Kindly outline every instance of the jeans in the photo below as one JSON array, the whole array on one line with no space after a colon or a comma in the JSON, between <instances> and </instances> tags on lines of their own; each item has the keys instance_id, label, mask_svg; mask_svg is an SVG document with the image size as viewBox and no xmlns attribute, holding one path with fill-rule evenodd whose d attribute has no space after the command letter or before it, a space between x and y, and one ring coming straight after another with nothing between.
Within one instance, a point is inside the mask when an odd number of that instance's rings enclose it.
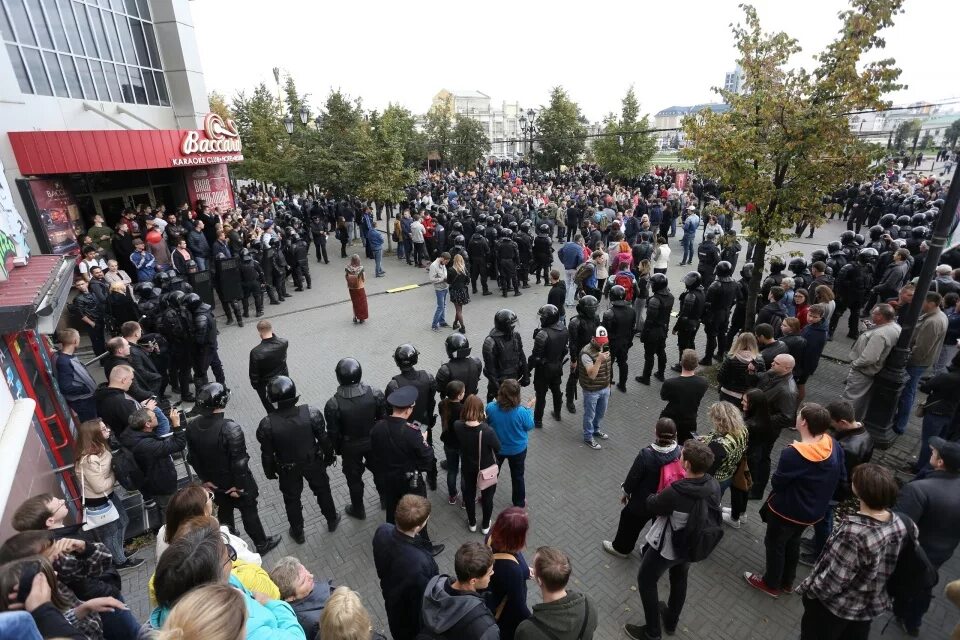
<instances>
[{"instance_id":1,"label":"jeans","mask_svg":"<svg viewBox=\"0 0 960 640\"><path fill-rule=\"evenodd\" d=\"M375 262L375 275L382 275L386 273L382 268L382 259L383 249L373 249L373 255Z\"/></svg>"},{"instance_id":2,"label":"jeans","mask_svg":"<svg viewBox=\"0 0 960 640\"><path fill-rule=\"evenodd\" d=\"M766 566L764 574L764 580L768 586L774 589L781 589L793 586L796 576L796 570L799 559L800 540L806 526L787 521L768 511L766 523L767 527L764 541L766 554Z\"/></svg>"},{"instance_id":3,"label":"jeans","mask_svg":"<svg viewBox=\"0 0 960 640\"><path fill-rule=\"evenodd\" d=\"M906 366L908 377L899 400L898 409L894 425L894 431L899 434L903 434L908 424L920 379L926 368L925 366Z\"/></svg>"},{"instance_id":4,"label":"jeans","mask_svg":"<svg viewBox=\"0 0 960 640\"><path fill-rule=\"evenodd\" d=\"M207 270L207 259L199 256L194 256L193 258L196 264L199 271L203 271Z\"/></svg>"},{"instance_id":5,"label":"jeans","mask_svg":"<svg viewBox=\"0 0 960 640\"><path fill-rule=\"evenodd\" d=\"M458 494L457 485L457 480L460 464L460 450L444 446L444 452L446 457L447 469L447 488L449 497L454 497Z\"/></svg>"},{"instance_id":6,"label":"jeans","mask_svg":"<svg viewBox=\"0 0 960 640\"><path fill-rule=\"evenodd\" d=\"M930 466L931 448L930 450L929 442L932 437L945 437L949 431L953 420L952 416L948 415L937 415L926 413L922 421L921 444L920 449L915 469L919 470Z\"/></svg>"},{"instance_id":7,"label":"jeans","mask_svg":"<svg viewBox=\"0 0 960 640\"><path fill-rule=\"evenodd\" d=\"M116 493L112 492L109 497L110 500L119 512L119 519L115 521L94 529L95 534L100 542L105 545L112 556L114 566L123 565L127 560L124 551L125 532L129 519L119 497Z\"/></svg>"},{"instance_id":8,"label":"jeans","mask_svg":"<svg viewBox=\"0 0 960 640\"><path fill-rule=\"evenodd\" d=\"M512 504L522 508L526 506L524 473L525 471L525 459L528 451L525 448L522 452L511 455L497 455L497 462L502 472L505 460L509 461L512 486Z\"/></svg>"},{"instance_id":9,"label":"jeans","mask_svg":"<svg viewBox=\"0 0 960 640\"><path fill-rule=\"evenodd\" d=\"M609 399L610 393L610 387L608 386L603 389L596 391L591 391L583 390L584 413L583 420L583 434L584 442L592 442L595 435L600 434L600 424L605 414Z\"/></svg>"},{"instance_id":10,"label":"jeans","mask_svg":"<svg viewBox=\"0 0 960 640\"><path fill-rule=\"evenodd\" d=\"M576 269L565 269L564 273L566 288L566 296L565 305L569 307L573 306L575 301L576 285L574 281L574 276L576 272Z\"/></svg>"},{"instance_id":11,"label":"jeans","mask_svg":"<svg viewBox=\"0 0 960 640\"><path fill-rule=\"evenodd\" d=\"M136 638L141 626L133 614L130 610L124 610L118 609L111 612L101 612L100 615L104 633L105 640L126 640L130 638ZM124 602L122 595L119 599ZM4 637L1 633L0 637Z\"/></svg>"},{"instance_id":12,"label":"jeans","mask_svg":"<svg viewBox=\"0 0 960 640\"><path fill-rule=\"evenodd\" d=\"M435 328L439 327L441 323L445 322L444 313L445 315L445 307L448 291L448 289L436 290L435 289L437 306L432 321L432 327Z\"/></svg>"},{"instance_id":13,"label":"jeans","mask_svg":"<svg viewBox=\"0 0 960 640\"><path fill-rule=\"evenodd\" d=\"M681 263L691 263L693 258L695 255L694 244L695 236L684 234L680 241L683 251Z\"/></svg>"},{"instance_id":14,"label":"jeans","mask_svg":"<svg viewBox=\"0 0 960 640\"><path fill-rule=\"evenodd\" d=\"M643 555L638 573L638 586L645 617L645 628L648 638L661 638L661 622L658 604L658 595L657 584L660 577L669 569L670 591L663 622L672 627L676 625L685 601L689 563L683 560L669 560L660 555L659 551L648 547Z\"/></svg>"},{"instance_id":15,"label":"jeans","mask_svg":"<svg viewBox=\"0 0 960 640\"><path fill-rule=\"evenodd\" d=\"M956 342L949 344L944 344L941 350L939 358L933 367L930 373L930 377L937 375L943 372L948 364L952 361L958 350Z\"/></svg>"},{"instance_id":16,"label":"jeans","mask_svg":"<svg viewBox=\"0 0 960 640\"><path fill-rule=\"evenodd\" d=\"M31 614L25 611L6 611L0 614L0 638L16 638L19 640L43 640L39 632ZM64 621L64 625L68 624Z\"/></svg>"},{"instance_id":17,"label":"jeans","mask_svg":"<svg viewBox=\"0 0 960 640\"><path fill-rule=\"evenodd\" d=\"M814 548L816 556L819 556L825 546L827 540L833 531L834 511L837 502L831 500L829 504L824 518L814 525Z\"/></svg>"}]
</instances>

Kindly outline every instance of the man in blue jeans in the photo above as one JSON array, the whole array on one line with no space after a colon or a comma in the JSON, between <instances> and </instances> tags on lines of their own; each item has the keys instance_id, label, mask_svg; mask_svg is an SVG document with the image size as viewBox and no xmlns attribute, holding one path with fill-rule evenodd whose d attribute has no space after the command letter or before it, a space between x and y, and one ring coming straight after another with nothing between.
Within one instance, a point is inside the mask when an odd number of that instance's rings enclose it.
<instances>
[{"instance_id":1,"label":"man in blue jeans","mask_svg":"<svg viewBox=\"0 0 960 640\"><path fill-rule=\"evenodd\" d=\"M429 277L434 286L437 306L432 321L431 327L433 331L438 331L440 327L445 327L450 326L445 321L445 307L449 286L447 282L447 270L445 265L450 261L451 257L449 253L443 252L430 264L429 271Z\"/></svg>"},{"instance_id":2,"label":"man in blue jeans","mask_svg":"<svg viewBox=\"0 0 960 640\"><path fill-rule=\"evenodd\" d=\"M924 372L937 361L947 331L948 319L940 308L942 297L937 292L928 292L925 297L921 309L921 314L916 323L911 340L911 350L906 369L909 377L900 396L898 409L894 424L894 431L899 434L903 434L909 421L919 382Z\"/></svg>"},{"instance_id":3,"label":"man in blue jeans","mask_svg":"<svg viewBox=\"0 0 960 640\"><path fill-rule=\"evenodd\" d=\"M581 349L579 359L579 383L583 390L584 411L583 422L583 438L586 445L592 449L598 450L602 447L596 440L605 440L610 437L600 430L600 424L605 414L610 395L610 387L612 383L612 367L607 330L602 326L598 326L592 340Z\"/></svg>"},{"instance_id":4,"label":"man in blue jeans","mask_svg":"<svg viewBox=\"0 0 960 640\"><path fill-rule=\"evenodd\" d=\"M383 243L383 237L379 231L375 228L371 228L367 234L367 242L375 261L375 277L382 277L387 274L382 267Z\"/></svg>"},{"instance_id":5,"label":"man in blue jeans","mask_svg":"<svg viewBox=\"0 0 960 640\"><path fill-rule=\"evenodd\" d=\"M680 265L692 264L692 259L696 254L694 246L696 233L700 225L700 218L695 212L695 207L691 205L687 209L687 215L682 221L683 235L681 239L681 245L683 249L682 259Z\"/></svg>"}]
</instances>

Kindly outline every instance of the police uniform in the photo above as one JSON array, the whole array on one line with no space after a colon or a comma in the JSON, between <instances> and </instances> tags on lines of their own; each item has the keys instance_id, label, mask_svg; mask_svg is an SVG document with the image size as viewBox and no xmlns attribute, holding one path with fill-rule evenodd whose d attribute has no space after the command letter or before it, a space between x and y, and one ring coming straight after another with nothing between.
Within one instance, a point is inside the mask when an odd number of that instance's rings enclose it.
<instances>
[{"instance_id":1,"label":"police uniform","mask_svg":"<svg viewBox=\"0 0 960 640\"><path fill-rule=\"evenodd\" d=\"M435 377L436 388L441 398L446 397L447 384L454 380L462 382L465 388L465 397L478 394L479 381L483 368L481 361L477 358L470 356L471 350L468 339L463 334L453 333L445 340L445 346L449 361L441 365Z\"/></svg>"},{"instance_id":2,"label":"police uniform","mask_svg":"<svg viewBox=\"0 0 960 640\"><path fill-rule=\"evenodd\" d=\"M544 307L540 312L541 322L547 325L535 330L533 348L528 364L528 369L534 371L533 380L536 397L534 412L534 426L542 429L542 420L545 408L547 390L551 391L553 402L553 416L555 420L560 420L563 395L561 389L563 362L566 356L569 342L569 334L558 308L554 305L545 305L553 308L556 313L545 316Z\"/></svg>"},{"instance_id":3,"label":"police uniform","mask_svg":"<svg viewBox=\"0 0 960 640\"><path fill-rule=\"evenodd\" d=\"M726 270L720 270L715 281L708 287L705 296L705 309L703 315L703 324L707 336L706 353L700 365L710 365L715 352L720 356L727 350L726 339L731 310L737 299L737 284L733 282L730 273L732 269L732 265Z\"/></svg>"},{"instance_id":4,"label":"police uniform","mask_svg":"<svg viewBox=\"0 0 960 640\"><path fill-rule=\"evenodd\" d=\"M517 379L523 387L529 385L529 373L527 367L527 362L523 352L522 338L515 330L516 316L510 310L500 310L495 317L495 326L484 340L483 347L484 374L488 379L487 396L487 402L491 401L495 398L501 383L507 379ZM505 311L509 316L500 317Z\"/></svg>"},{"instance_id":5,"label":"police uniform","mask_svg":"<svg viewBox=\"0 0 960 640\"><path fill-rule=\"evenodd\" d=\"M418 370L411 367L402 369L400 373L394 376L388 384L383 395L388 398L400 388L413 387L417 390L416 402L410 420L424 426L427 431L427 442L432 451L433 443L432 431L436 421L435 407L437 387L433 376L424 370ZM432 464L427 470L427 479L431 490L436 490L438 473L435 459Z\"/></svg>"},{"instance_id":6,"label":"police uniform","mask_svg":"<svg viewBox=\"0 0 960 640\"><path fill-rule=\"evenodd\" d=\"M684 349L695 349L695 339L703 314L706 302L705 293L701 284L701 280L697 273L690 272L684 279L686 289L679 297L679 314L673 332L677 335L678 353L682 355ZM680 371L679 363L673 366L673 371Z\"/></svg>"},{"instance_id":7,"label":"police uniform","mask_svg":"<svg viewBox=\"0 0 960 640\"><path fill-rule=\"evenodd\" d=\"M618 368L618 389L626 393L626 383L628 376L628 364L627 359L629 351L633 344L634 328L636 321L636 313L630 302L625 299L625 294L622 286L617 285L611 289L612 306L604 313L602 324L607 330L609 337L611 364L615 362ZM613 293L617 286L621 291Z\"/></svg>"},{"instance_id":8,"label":"police uniform","mask_svg":"<svg viewBox=\"0 0 960 640\"><path fill-rule=\"evenodd\" d=\"M577 304L577 315L571 318L568 326L569 334L569 354L572 365L578 361L580 352L584 346L590 342L594 336L599 322L596 312L597 302L592 296L584 296ZM579 376L576 368L571 368L566 385L566 394L567 408L570 413L576 413L575 402L576 392ZM588 299L585 303L586 298L592 298L592 304Z\"/></svg>"}]
</instances>

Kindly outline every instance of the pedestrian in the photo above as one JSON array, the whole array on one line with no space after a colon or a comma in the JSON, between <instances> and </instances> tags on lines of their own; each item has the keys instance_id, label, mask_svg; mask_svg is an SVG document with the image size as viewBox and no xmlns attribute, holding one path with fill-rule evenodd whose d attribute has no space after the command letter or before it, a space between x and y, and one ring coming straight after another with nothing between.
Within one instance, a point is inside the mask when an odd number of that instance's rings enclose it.
<instances>
[{"instance_id":1,"label":"pedestrian","mask_svg":"<svg viewBox=\"0 0 960 640\"><path fill-rule=\"evenodd\" d=\"M750 495L755 499L762 499L770 474L770 456L774 444L783 430L795 427L797 412L797 388L793 377L794 359L788 354L781 354L774 359L770 369L759 376L756 386L765 393L770 417L770 434L769 439L761 442L762 452L756 460L757 466L751 468L753 483Z\"/></svg>"},{"instance_id":2,"label":"pedestrian","mask_svg":"<svg viewBox=\"0 0 960 640\"><path fill-rule=\"evenodd\" d=\"M594 451L602 448L597 440L607 440L610 436L600 430L601 423L606 411L610 395L610 388L613 383L612 359L607 331L603 326L598 326L591 341L580 349L577 366L579 383L583 390L584 415L583 420L583 442Z\"/></svg>"},{"instance_id":3,"label":"pedestrian","mask_svg":"<svg viewBox=\"0 0 960 640\"><path fill-rule=\"evenodd\" d=\"M946 333L939 357L930 372L930 378L944 371L948 363L952 361L960 346L960 296L956 293L949 293L943 296L943 309L947 317L948 324Z\"/></svg>"},{"instance_id":4,"label":"pedestrian","mask_svg":"<svg viewBox=\"0 0 960 640\"><path fill-rule=\"evenodd\" d=\"M860 334L853 346L850 353L851 362L850 369L845 380L842 397L853 405L857 419L862 420L868 406L874 378L882 369L888 356L897 342L902 327L896 323L894 310L889 304L881 303L873 307L870 313L872 326Z\"/></svg>"},{"instance_id":5,"label":"pedestrian","mask_svg":"<svg viewBox=\"0 0 960 640\"><path fill-rule=\"evenodd\" d=\"M496 431L487 422L483 403L477 395L471 395L466 398L460 417L453 425L453 431L460 445L460 462L462 482L462 504L467 512L469 530L475 533L477 526L476 511L478 483L481 479L479 475L481 471L488 471L495 465L499 466L498 457L502 446ZM481 520L481 531L485 536L490 530L494 496L497 484L488 480L480 490Z\"/></svg>"},{"instance_id":6,"label":"pedestrian","mask_svg":"<svg viewBox=\"0 0 960 640\"><path fill-rule=\"evenodd\" d=\"M371 253L375 264L375 277L382 277L386 275L385 271L382 267L383 246L384 240L380 232L376 228L371 226L368 230L366 233L367 246ZM374 223L370 222L371 225Z\"/></svg>"},{"instance_id":7,"label":"pedestrian","mask_svg":"<svg viewBox=\"0 0 960 640\"><path fill-rule=\"evenodd\" d=\"M449 253L443 252L429 265L429 277L433 285L436 296L436 306L431 325L432 330L437 331L442 327L448 327L449 325L445 320L445 308L449 287L447 280L447 271L446 264L450 262L451 258Z\"/></svg>"},{"instance_id":8,"label":"pedestrian","mask_svg":"<svg viewBox=\"0 0 960 640\"><path fill-rule=\"evenodd\" d=\"M346 249L349 241L349 232L345 221L343 217L338 217L335 230L335 237L340 242L341 248L341 258L346 258L348 257Z\"/></svg>"},{"instance_id":9,"label":"pedestrian","mask_svg":"<svg viewBox=\"0 0 960 640\"><path fill-rule=\"evenodd\" d=\"M902 487L894 511L912 520L919 529L918 541L929 561L937 570L952 557L960 539L960 443L947 441L939 437L933 437L929 442L931 453L929 461L930 472L924 476L918 476ZM898 598L894 600L893 611L900 627L911 637L919 637L922 620L930 605L932 598L932 587L918 593L913 597Z\"/></svg>"},{"instance_id":10,"label":"pedestrian","mask_svg":"<svg viewBox=\"0 0 960 640\"><path fill-rule=\"evenodd\" d=\"M547 294L547 304L553 304L559 311L561 319L565 319L565 313L567 293L567 289L566 282L561 277L560 271L552 268L549 273L549 283L550 288Z\"/></svg>"},{"instance_id":11,"label":"pedestrian","mask_svg":"<svg viewBox=\"0 0 960 640\"><path fill-rule=\"evenodd\" d=\"M566 307L573 307L575 300L575 294L578 287L575 282L574 277L580 265L585 261L582 249L582 237L578 234L573 241L568 240L558 251L558 257L563 265L565 276L566 297L565 304ZM571 231L568 227L568 237Z\"/></svg>"},{"instance_id":12,"label":"pedestrian","mask_svg":"<svg viewBox=\"0 0 960 640\"><path fill-rule=\"evenodd\" d=\"M960 396L957 392L960 387L960 355L955 353L953 359L944 371L934 376L920 385L920 390L928 395L923 404L923 416L920 449L918 458L912 469L916 474L929 467L928 462L930 457L929 442L933 437L950 438L951 430L956 421L957 409L960 404Z\"/></svg>"},{"instance_id":13,"label":"pedestrian","mask_svg":"<svg viewBox=\"0 0 960 640\"><path fill-rule=\"evenodd\" d=\"M458 380L450 380L447 384L445 391L439 405L439 413L441 424L441 440L445 455L445 460L440 466L446 469L446 478L448 493L448 504L456 505L461 492L457 488L457 482L460 465L460 444L453 427L455 422L460 419L465 398L465 384Z\"/></svg>"},{"instance_id":14,"label":"pedestrian","mask_svg":"<svg viewBox=\"0 0 960 640\"><path fill-rule=\"evenodd\" d=\"M801 621L800 638L805 640L868 638L872 621L890 609L892 605L886 583L896 567L901 547L910 543L909 530L917 526L891 511L897 499L898 487L892 472L880 465L865 463L855 468L852 478L853 495L859 500L859 511L846 516L829 540L809 576L797 586L796 593L802 596L804 611Z\"/></svg>"},{"instance_id":15,"label":"pedestrian","mask_svg":"<svg viewBox=\"0 0 960 640\"><path fill-rule=\"evenodd\" d=\"M669 266L669 259L671 254L671 250L666 239L662 236L656 237L656 245L651 256L653 269L653 273L657 273L666 274Z\"/></svg>"},{"instance_id":16,"label":"pedestrian","mask_svg":"<svg viewBox=\"0 0 960 640\"><path fill-rule=\"evenodd\" d=\"M784 448L771 482L772 490L761 511L761 517L767 524L764 542L766 553L766 567L764 573L747 572L743 574L748 584L773 598L792 593L800 551L800 539L806 528L822 519L838 484L844 477L842 451L827 431L830 426L830 415L824 407L809 402L798 413L796 424L800 439Z\"/></svg>"},{"instance_id":17,"label":"pedestrian","mask_svg":"<svg viewBox=\"0 0 960 640\"><path fill-rule=\"evenodd\" d=\"M719 483L722 498L727 489L732 487L734 476L745 457L749 438L749 434L739 407L728 402L720 401L712 404L707 412L713 427L712 431L701 438L707 443L714 455L714 462L709 471ZM724 523L734 528L740 528L740 516L746 509L746 497L739 493L731 495L731 508L723 507L722 519Z\"/></svg>"},{"instance_id":18,"label":"pedestrian","mask_svg":"<svg viewBox=\"0 0 960 640\"><path fill-rule=\"evenodd\" d=\"M419 268L423 268L423 261L427 258L426 241L425 235L427 230L421 221L419 212L412 215L412 221L410 225L410 235L413 245L413 260L415 265Z\"/></svg>"},{"instance_id":19,"label":"pedestrian","mask_svg":"<svg viewBox=\"0 0 960 640\"><path fill-rule=\"evenodd\" d=\"M391 522L378 526L373 539L373 555L391 635L394 640L414 640L421 626L421 610L424 592L431 579L439 574L439 569L433 557L437 554L427 539L421 535L430 517L431 503L423 496L409 494L403 496L396 504L395 514L389 514Z\"/></svg>"},{"instance_id":20,"label":"pedestrian","mask_svg":"<svg viewBox=\"0 0 960 640\"><path fill-rule=\"evenodd\" d=\"M320 622L320 634L316 637L356 640L386 640L386 636L374 629L372 625L370 616L363 604L358 594L347 587L342 586L335 589L326 604Z\"/></svg>"},{"instance_id":21,"label":"pedestrian","mask_svg":"<svg viewBox=\"0 0 960 640\"><path fill-rule=\"evenodd\" d=\"M494 572L494 554L488 546L478 542L468 542L461 545L454 556L455 580L445 574L433 577L427 585L423 595L422 610L423 625L421 635L433 638L454 638L465 640L497 640L500 636L496 621L487 606L480 592L487 591Z\"/></svg>"},{"instance_id":22,"label":"pedestrian","mask_svg":"<svg viewBox=\"0 0 960 640\"><path fill-rule=\"evenodd\" d=\"M948 318L941 309L942 298L940 294L929 291L924 298L921 308L921 315L916 321L910 343L910 353L906 365L908 377L900 396L893 428L896 433L901 434L905 432L911 415L918 385L925 371L936 363L943 345L948 326Z\"/></svg>"},{"instance_id":23,"label":"pedestrian","mask_svg":"<svg viewBox=\"0 0 960 640\"><path fill-rule=\"evenodd\" d=\"M470 295L469 291L470 279L463 256L458 254L452 259L452 268L447 271L447 281L449 285L449 297L455 308L455 318L452 328L465 334L465 325L463 319L463 306L470 303Z\"/></svg>"},{"instance_id":24,"label":"pedestrian","mask_svg":"<svg viewBox=\"0 0 960 640\"><path fill-rule=\"evenodd\" d=\"M83 278L77 278L74 283L74 287L78 292L70 306L72 314L84 324L95 356L99 356L106 352L105 337L104 300L100 300L91 292L89 283Z\"/></svg>"},{"instance_id":25,"label":"pedestrian","mask_svg":"<svg viewBox=\"0 0 960 640\"><path fill-rule=\"evenodd\" d=\"M260 399L265 411L269 414L276 410L267 397L266 390L270 382L278 376L288 376L289 372L286 360L289 341L274 334L272 323L268 320L260 320L257 324L257 329L261 342L250 351L249 362L250 383Z\"/></svg>"},{"instance_id":26,"label":"pedestrian","mask_svg":"<svg viewBox=\"0 0 960 640\"><path fill-rule=\"evenodd\" d=\"M748 434L748 441L746 453L748 469L755 487L762 471L769 478L770 454L779 432L772 427L769 401L765 392L761 389L754 387L745 392L742 396L740 404ZM748 499L762 499L762 489L755 491L749 490Z\"/></svg>"},{"instance_id":27,"label":"pedestrian","mask_svg":"<svg viewBox=\"0 0 960 640\"><path fill-rule=\"evenodd\" d=\"M796 379L798 390L798 402L802 403L805 396L805 385L808 380L818 368L820 359L829 335L829 326L824 318L825 310L824 305L816 304L810 306L807 316L808 321L799 334L806 340L806 347L804 351L802 361L798 362L799 375Z\"/></svg>"},{"instance_id":28,"label":"pedestrian","mask_svg":"<svg viewBox=\"0 0 960 640\"><path fill-rule=\"evenodd\" d=\"M512 487L512 505L523 508L527 506L524 475L528 443L528 432L534 429L534 423L532 409L535 399L531 399L525 406L521 406L521 386L516 379L506 379L501 383L495 400L488 403L486 407L487 420L496 433L501 445L500 451L497 455L497 465L502 469L505 460L509 461Z\"/></svg>"},{"instance_id":29,"label":"pedestrian","mask_svg":"<svg viewBox=\"0 0 960 640\"><path fill-rule=\"evenodd\" d=\"M145 479L139 489L146 500L153 500L157 503L160 520L164 519L168 503L178 489L177 474L172 455L182 453L186 446L186 431L181 426L182 412L178 410L171 410L169 421L161 411L143 408L136 411L129 417L129 426L119 436L120 443L132 453ZM165 424L160 424L161 417Z\"/></svg>"},{"instance_id":30,"label":"pedestrian","mask_svg":"<svg viewBox=\"0 0 960 640\"><path fill-rule=\"evenodd\" d=\"M75 353L80 341L80 336L78 330L71 328L67 328L57 332L60 343L60 350L55 361L55 372L57 383L61 393L67 401L68 405L76 414L79 421L83 422L97 418L96 402L94 395L97 388L97 384Z\"/></svg>"},{"instance_id":31,"label":"pedestrian","mask_svg":"<svg viewBox=\"0 0 960 640\"><path fill-rule=\"evenodd\" d=\"M367 299L365 291L365 280L364 269L362 265L358 254L353 254L350 259L350 263L345 268L345 278L350 296L353 310L353 323L358 324L362 324L368 317L368 308Z\"/></svg>"},{"instance_id":32,"label":"pedestrian","mask_svg":"<svg viewBox=\"0 0 960 640\"><path fill-rule=\"evenodd\" d=\"M718 483L707 471L713 465L713 454L706 444L694 438L684 443L680 459L686 477L677 480L660 492L647 497L646 508L656 519L646 535L647 546L642 555L637 581L645 619L645 625L625 624L624 629L627 636L635 640L651 640L661 638L661 628L671 635L675 633L685 600L689 568L688 549L699 537L697 523L690 522L690 516L694 509L719 510L720 491ZM657 585L659 578L669 570L670 593L667 603L659 602ZM690 531L680 537L675 532L686 530L689 526ZM679 546L673 542L682 539L687 545Z\"/></svg>"},{"instance_id":33,"label":"pedestrian","mask_svg":"<svg viewBox=\"0 0 960 640\"><path fill-rule=\"evenodd\" d=\"M680 360L682 370L680 375L664 381L661 387L660 398L667 402L659 416L672 419L676 426L678 442L684 442L697 433L697 417L700 404L709 386L708 382L705 377L697 375L697 368L698 364L696 351L692 349L687 349L682 352Z\"/></svg>"},{"instance_id":34,"label":"pedestrian","mask_svg":"<svg viewBox=\"0 0 960 640\"><path fill-rule=\"evenodd\" d=\"M527 582L531 576L531 572L523 554L529 528L529 522L526 509L514 506L503 510L497 517L491 530L487 543L493 552L493 573L486 596L487 606L493 613L500 631L500 639L505 640L513 640L517 626L531 616L527 603Z\"/></svg>"},{"instance_id":35,"label":"pedestrian","mask_svg":"<svg viewBox=\"0 0 960 640\"><path fill-rule=\"evenodd\" d=\"M662 416L655 425L655 441L639 451L621 487L620 504L624 505L621 511L616 536L613 541L603 540L602 547L608 554L627 559L634 549L642 529L653 517L646 507L647 497L656 493L661 489L661 479L665 473L664 469L667 465L680 466L681 447L677 443L677 428L673 420Z\"/></svg>"},{"instance_id":36,"label":"pedestrian","mask_svg":"<svg viewBox=\"0 0 960 640\"><path fill-rule=\"evenodd\" d=\"M689 205L685 216L682 223L683 234L681 238L681 245L683 249L683 253L680 266L692 264L692 261L695 254L694 245L696 233L700 225L700 218L695 212L697 207L693 205Z\"/></svg>"},{"instance_id":37,"label":"pedestrian","mask_svg":"<svg viewBox=\"0 0 960 640\"><path fill-rule=\"evenodd\" d=\"M261 446L261 459L266 479L278 479L289 526L289 535L298 545L305 542L301 497L304 479L316 498L319 509L326 520L329 533L335 531L341 519L333 500L326 470L335 460L333 444L329 436L321 410L306 404L298 405L299 396L294 382L288 376L277 376L267 386L267 399L277 408L261 420L255 436Z\"/></svg>"}]
</instances>

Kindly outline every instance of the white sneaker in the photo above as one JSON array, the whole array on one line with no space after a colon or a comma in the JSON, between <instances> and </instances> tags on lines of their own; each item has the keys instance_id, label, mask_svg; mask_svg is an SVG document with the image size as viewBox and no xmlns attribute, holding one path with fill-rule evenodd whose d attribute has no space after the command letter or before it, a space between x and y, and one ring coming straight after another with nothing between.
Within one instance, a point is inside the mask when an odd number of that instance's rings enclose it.
<instances>
[{"instance_id":1,"label":"white sneaker","mask_svg":"<svg viewBox=\"0 0 960 640\"><path fill-rule=\"evenodd\" d=\"M490 526L488 526L480 530L483 535L487 535L488 534L490 530Z\"/></svg>"},{"instance_id":2,"label":"white sneaker","mask_svg":"<svg viewBox=\"0 0 960 640\"><path fill-rule=\"evenodd\" d=\"M722 512L725 514L730 514L732 513L732 509L729 507L723 506L722 508Z\"/></svg>"},{"instance_id":3,"label":"white sneaker","mask_svg":"<svg viewBox=\"0 0 960 640\"><path fill-rule=\"evenodd\" d=\"M610 554L620 558L629 558L629 554L624 554L616 550L613 546L612 541L602 540L602 546L603 550Z\"/></svg>"},{"instance_id":4,"label":"white sneaker","mask_svg":"<svg viewBox=\"0 0 960 640\"><path fill-rule=\"evenodd\" d=\"M477 530L477 526L476 524L470 525L468 523L468 527L469 531L474 532L478 531Z\"/></svg>"},{"instance_id":5,"label":"white sneaker","mask_svg":"<svg viewBox=\"0 0 960 640\"><path fill-rule=\"evenodd\" d=\"M731 514L724 512L722 516L723 523L735 529L739 529L741 526L740 520L733 520Z\"/></svg>"}]
</instances>

